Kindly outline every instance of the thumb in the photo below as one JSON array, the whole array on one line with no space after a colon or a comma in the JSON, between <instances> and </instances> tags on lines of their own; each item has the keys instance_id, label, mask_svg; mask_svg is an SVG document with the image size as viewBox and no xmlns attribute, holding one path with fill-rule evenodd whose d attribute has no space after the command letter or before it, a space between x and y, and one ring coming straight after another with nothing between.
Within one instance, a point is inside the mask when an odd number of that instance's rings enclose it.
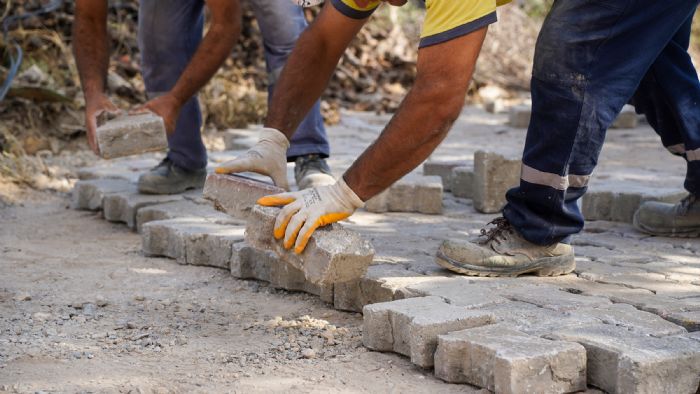
<instances>
[{"instance_id":1,"label":"thumb","mask_svg":"<svg viewBox=\"0 0 700 394\"><path fill-rule=\"evenodd\" d=\"M286 164L281 170L275 171L269 175L272 179L274 184L279 187L283 189L288 191L290 190L287 178L286 168Z\"/></svg>"},{"instance_id":2,"label":"thumb","mask_svg":"<svg viewBox=\"0 0 700 394\"><path fill-rule=\"evenodd\" d=\"M233 160L224 163L219 166L215 169L215 173L220 174L226 174L244 172L249 172L247 171L255 172L259 171L254 171L254 167L249 157L243 157L241 158L237 158Z\"/></svg>"}]
</instances>

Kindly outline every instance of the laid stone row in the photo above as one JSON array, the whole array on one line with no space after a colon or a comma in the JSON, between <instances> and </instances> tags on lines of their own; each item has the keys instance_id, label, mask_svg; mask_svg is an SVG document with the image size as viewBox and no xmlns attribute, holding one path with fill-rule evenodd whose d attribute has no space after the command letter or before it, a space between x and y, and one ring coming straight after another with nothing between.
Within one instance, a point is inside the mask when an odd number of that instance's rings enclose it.
<instances>
[{"instance_id":1,"label":"laid stone row","mask_svg":"<svg viewBox=\"0 0 700 394\"><path fill-rule=\"evenodd\" d=\"M459 162L451 161L446 162L434 161L426 162L423 167L424 174L433 174L440 177L444 185L449 184L449 188L455 197L472 199L476 210L482 213L495 213L501 211L506 202L505 193L511 188L519 184L521 169L521 161L508 159L499 154L482 151L478 151L474 153L473 168L463 165Z\"/></svg>"},{"instance_id":2,"label":"laid stone row","mask_svg":"<svg viewBox=\"0 0 700 394\"><path fill-rule=\"evenodd\" d=\"M428 214L441 214L443 210L443 187L442 178L435 176L421 176L399 180L386 190L366 202L365 209L370 212L378 213L393 212L410 212Z\"/></svg>"}]
</instances>

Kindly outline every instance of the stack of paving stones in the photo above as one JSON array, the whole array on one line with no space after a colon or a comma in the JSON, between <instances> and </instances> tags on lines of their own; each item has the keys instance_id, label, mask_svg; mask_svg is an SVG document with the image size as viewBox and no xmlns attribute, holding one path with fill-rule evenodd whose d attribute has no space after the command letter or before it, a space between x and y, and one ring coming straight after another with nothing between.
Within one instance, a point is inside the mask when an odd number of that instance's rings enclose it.
<instances>
[{"instance_id":1,"label":"stack of paving stones","mask_svg":"<svg viewBox=\"0 0 700 394\"><path fill-rule=\"evenodd\" d=\"M81 171L70 204L76 209L102 211L104 218L125 223L142 235L144 254L169 257L182 264L210 266L229 270L234 277L267 281L274 287L315 294L339 310L364 311L365 319L364 342L368 348L405 355L422 368L432 368L439 379L482 387L497 392L568 392L594 387L610 392L697 392L700 379L700 245L696 240L656 239L635 232L627 224L602 221L588 223L586 230L574 239L578 267L573 274L561 277L475 278L452 275L433 264L433 254L440 241L458 231L473 234L494 216L475 213L471 205L461 203L451 192L443 195L442 216L411 213L383 215L359 211L350 222L317 231L301 258L286 250L271 235L277 208L243 207L225 193L216 194L210 187L216 182L226 183L218 176L211 177L207 196L218 200L217 206L198 192L175 196L139 196L133 186L138 173L158 163L154 157L113 162ZM461 170L470 170L468 163L452 162L426 172L455 191L455 176ZM249 205L258 195L278 191L272 186L239 178L231 192L247 196ZM376 251L364 239L372 240ZM472 168L472 185L476 174Z\"/></svg>"}]
</instances>

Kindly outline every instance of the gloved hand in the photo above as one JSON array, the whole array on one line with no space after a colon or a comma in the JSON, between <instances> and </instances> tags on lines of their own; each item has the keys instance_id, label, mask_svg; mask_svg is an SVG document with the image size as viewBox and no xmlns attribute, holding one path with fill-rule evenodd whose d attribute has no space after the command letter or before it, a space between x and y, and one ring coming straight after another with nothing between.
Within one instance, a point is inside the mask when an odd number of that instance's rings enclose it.
<instances>
[{"instance_id":1,"label":"gloved hand","mask_svg":"<svg viewBox=\"0 0 700 394\"><path fill-rule=\"evenodd\" d=\"M242 156L221 165L214 170L217 174L225 174L250 171L271 177L275 185L289 191L287 178L286 153L289 146L289 141L285 135L276 129L270 128L264 128L261 133L259 141Z\"/></svg>"},{"instance_id":2,"label":"gloved hand","mask_svg":"<svg viewBox=\"0 0 700 394\"><path fill-rule=\"evenodd\" d=\"M314 231L319 227L342 220L353 214L356 209L364 206L364 202L347 185L341 176L335 184L308 189L297 192L285 193L263 197L256 202L264 206L285 206L277 216L274 228L274 238L279 239L284 238L284 247L289 250L294 244L294 252L298 254L302 253Z\"/></svg>"}]
</instances>

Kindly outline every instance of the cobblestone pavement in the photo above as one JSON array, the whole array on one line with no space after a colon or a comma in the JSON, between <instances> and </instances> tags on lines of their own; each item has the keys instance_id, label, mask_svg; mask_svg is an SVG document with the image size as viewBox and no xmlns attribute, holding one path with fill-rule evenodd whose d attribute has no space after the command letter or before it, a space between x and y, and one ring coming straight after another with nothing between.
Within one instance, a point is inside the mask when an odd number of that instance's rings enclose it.
<instances>
[{"instance_id":1,"label":"cobblestone pavement","mask_svg":"<svg viewBox=\"0 0 700 394\"><path fill-rule=\"evenodd\" d=\"M73 198L75 208L101 210L109 220L123 222L143 233L145 253L173 258L184 264L219 266L239 277L263 279L279 287L313 293L342 310L365 311L364 344L370 348L408 355L415 364L434 370L441 380L475 385L499 392L557 392L581 390L590 385L610 392L697 392L700 372L700 240L652 237L635 231L629 223L630 215L643 200L658 199L672 200L681 197L685 162L666 153L650 126L642 125L633 129L611 130L583 206L586 217L616 221L591 220L573 242L577 258L576 273L560 277L482 278L455 276L437 266L433 260L439 243L446 238L473 238L485 224L498 215L477 213L471 200L445 192L442 197L442 213L430 215L410 212L358 212L342 225L372 242L376 255L363 277L322 288L304 282L304 274L285 268L284 273L274 273L278 263L273 254L256 255L248 273L241 272L245 222L218 212L197 193L164 197L137 196L133 184L140 171L158 162L154 156L111 161L83 171ZM458 162L461 167L474 168L474 153L480 149L514 159L519 158L526 131L506 126L507 116L490 114L474 107L466 107L447 139L429 160L440 162ZM333 152L329 163L338 176L378 135L389 116L345 112L339 125L328 128ZM253 140L250 131L231 132L229 145L238 149L210 154L212 166L241 153ZM423 177L422 166L406 177L406 181ZM239 258L236 273L231 262ZM401 193L397 187L388 193Z\"/></svg>"}]
</instances>

